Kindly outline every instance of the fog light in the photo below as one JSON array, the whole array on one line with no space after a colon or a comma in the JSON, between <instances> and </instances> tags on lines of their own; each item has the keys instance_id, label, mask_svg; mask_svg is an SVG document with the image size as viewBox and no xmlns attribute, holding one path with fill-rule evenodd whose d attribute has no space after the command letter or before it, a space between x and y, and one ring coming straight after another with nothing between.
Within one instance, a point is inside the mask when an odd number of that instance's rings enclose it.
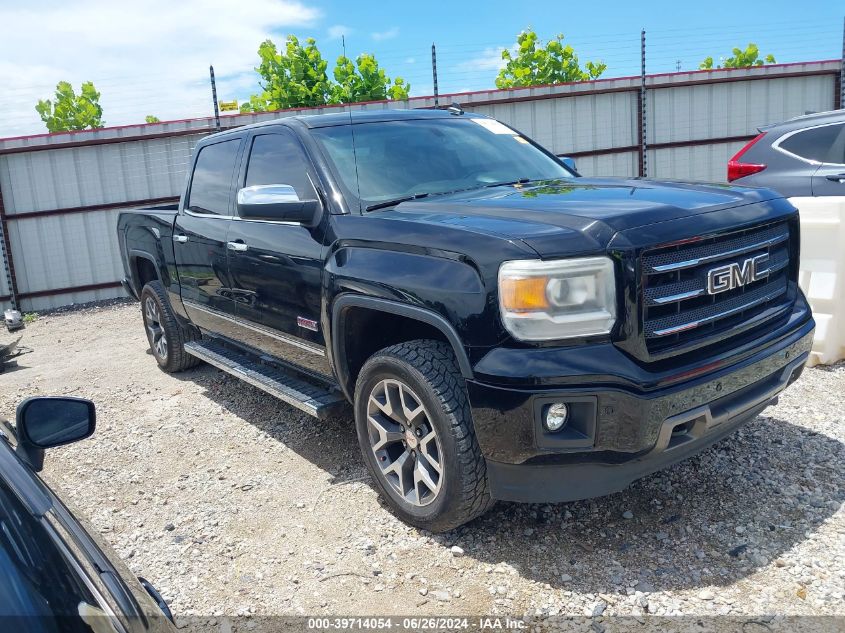
<instances>
[{"instance_id":1,"label":"fog light","mask_svg":"<svg viewBox=\"0 0 845 633\"><path fill-rule=\"evenodd\" d=\"M565 426L568 419L569 410L567 405L563 403L556 403L549 406L546 412L544 422L547 429L551 432L556 432L560 430Z\"/></svg>"}]
</instances>

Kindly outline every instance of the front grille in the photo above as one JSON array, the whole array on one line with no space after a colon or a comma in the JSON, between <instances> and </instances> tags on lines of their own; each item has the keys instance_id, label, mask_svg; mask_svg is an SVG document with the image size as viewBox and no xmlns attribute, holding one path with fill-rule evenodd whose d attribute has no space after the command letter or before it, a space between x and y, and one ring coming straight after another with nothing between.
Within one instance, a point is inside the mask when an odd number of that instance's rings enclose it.
<instances>
[{"instance_id":1,"label":"front grille","mask_svg":"<svg viewBox=\"0 0 845 633\"><path fill-rule=\"evenodd\" d=\"M689 241L646 251L642 258L643 290L643 333L649 354L667 354L730 336L733 330L745 331L778 315L787 307L790 264L790 226L785 222L772 225L760 226L710 238ZM730 289L714 294L708 291L708 271L735 264L741 268L746 261L762 255L769 257L760 262L760 270L769 272L754 280L734 278L736 283L729 283Z\"/></svg>"}]
</instances>

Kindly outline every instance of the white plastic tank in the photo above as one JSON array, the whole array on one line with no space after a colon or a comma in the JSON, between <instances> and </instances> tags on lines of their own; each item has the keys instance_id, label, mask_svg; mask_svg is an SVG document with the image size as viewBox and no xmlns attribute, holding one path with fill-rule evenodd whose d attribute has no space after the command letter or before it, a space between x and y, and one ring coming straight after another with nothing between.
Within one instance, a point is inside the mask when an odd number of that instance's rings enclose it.
<instances>
[{"instance_id":1,"label":"white plastic tank","mask_svg":"<svg viewBox=\"0 0 845 633\"><path fill-rule=\"evenodd\" d=\"M790 202L799 209L801 226L801 252L799 282L812 307L816 323L814 343L807 365L830 364L845 358L845 197L804 197L790 198Z\"/></svg>"}]
</instances>

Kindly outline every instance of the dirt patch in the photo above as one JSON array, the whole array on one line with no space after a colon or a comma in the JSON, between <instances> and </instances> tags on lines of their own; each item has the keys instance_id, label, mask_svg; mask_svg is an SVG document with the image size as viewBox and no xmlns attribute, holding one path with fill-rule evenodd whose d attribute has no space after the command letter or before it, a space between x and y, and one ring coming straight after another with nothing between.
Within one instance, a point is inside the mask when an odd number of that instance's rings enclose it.
<instances>
[{"instance_id":1,"label":"dirt patch","mask_svg":"<svg viewBox=\"0 0 845 633\"><path fill-rule=\"evenodd\" d=\"M772 409L701 455L637 483L622 493L590 501L556 505L499 504L486 516L450 534L432 535L402 524L381 504L366 475L350 417L319 422L208 365L175 376L161 372L147 350L138 307L134 302L43 316L24 330L24 342L35 351L20 359L20 368L0 376L0 416L13 417L16 404L26 396L70 394L92 398L98 406L98 430L91 440L48 452L44 477L90 521L134 571L152 580L178 615L465 614L845 614L845 474L845 365L807 370Z\"/></svg>"}]
</instances>

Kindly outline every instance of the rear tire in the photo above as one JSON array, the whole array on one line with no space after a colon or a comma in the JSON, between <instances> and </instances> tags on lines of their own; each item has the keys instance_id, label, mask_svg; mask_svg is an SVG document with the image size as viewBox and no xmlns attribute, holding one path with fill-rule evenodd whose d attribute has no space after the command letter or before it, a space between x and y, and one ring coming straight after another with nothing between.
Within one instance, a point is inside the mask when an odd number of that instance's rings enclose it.
<instances>
[{"instance_id":1,"label":"rear tire","mask_svg":"<svg viewBox=\"0 0 845 633\"><path fill-rule=\"evenodd\" d=\"M410 525L436 532L453 529L483 514L493 506L486 474L486 465L475 436L464 381L450 347L442 342L430 340L417 340L391 346L376 353L364 365L357 380L355 394L355 416L359 442L365 462L382 496L397 516Z\"/></svg>"},{"instance_id":2,"label":"rear tire","mask_svg":"<svg viewBox=\"0 0 845 633\"><path fill-rule=\"evenodd\" d=\"M152 354L161 368L168 373L181 371L198 365L201 361L184 350L184 343L196 339L198 334L189 326L181 326L172 309L161 282L154 280L146 284L142 290L140 297L143 322Z\"/></svg>"}]
</instances>

